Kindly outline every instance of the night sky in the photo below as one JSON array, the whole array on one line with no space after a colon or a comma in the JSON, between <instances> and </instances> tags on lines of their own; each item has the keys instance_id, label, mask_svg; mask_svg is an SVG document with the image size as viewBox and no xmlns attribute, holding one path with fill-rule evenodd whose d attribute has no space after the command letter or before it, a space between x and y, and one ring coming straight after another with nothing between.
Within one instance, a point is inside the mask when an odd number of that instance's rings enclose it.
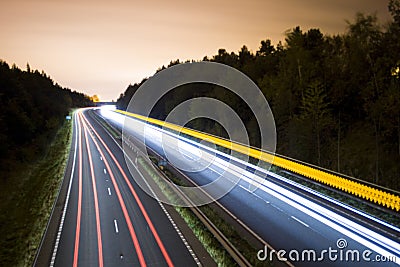
<instances>
[{"instance_id":1,"label":"night sky","mask_svg":"<svg viewBox=\"0 0 400 267\"><path fill-rule=\"evenodd\" d=\"M244 44L254 52L258 49L261 40L271 39L275 45L279 40L284 41L284 32L299 25L304 30L311 28L320 28L323 33L333 34L344 33L347 25L346 20L352 21L357 11L369 14L376 12L382 25L391 18L387 10L387 0L279 0L242 1L231 0L215 1L210 0L202 1L181 0L177 1L91 0L80 1L76 0L0 0L0 59L24 69L29 61L31 69L43 70L61 85L90 95L98 94L102 100L116 99L130 83L140 82L142 78L151 76L159 66L166 65L172 60L201 59L205 56L215 55L219 48L237 52Z\"/></svg>"}]
</instances>

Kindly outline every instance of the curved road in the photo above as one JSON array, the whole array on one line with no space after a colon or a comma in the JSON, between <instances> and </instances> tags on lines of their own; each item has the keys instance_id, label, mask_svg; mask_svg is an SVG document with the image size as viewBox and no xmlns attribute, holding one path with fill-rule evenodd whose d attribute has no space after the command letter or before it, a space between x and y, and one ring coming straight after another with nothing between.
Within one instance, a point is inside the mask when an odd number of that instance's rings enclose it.
<instances>
[{"instance_id":1,"label":"curved road","mask_svg":"<svg viewBox=\"0 0 400 267\"><path fill-rule=\"evenodd\" d=\"M87 110L78 110L74 116L74 129L72 149L72 165L64 178L69 180L66 200L52 253L52 257L48 265L53 266L197 266L199 261L182 236L163 205L143 192L137 185L124 164L122 151L99 123L87 115Z\"/></svg>"},{"instance_id":2,"label":"curved road","mask_svg":"<svg viewBox=\"0 0 400 267\"><path fill-rule=\"evenodd\" d=\"M114 112L104 113L107 118L121 126L125 119L124 132L136 138L145 140L146 145L162 156L175 163L187 170L194 169L196 171L188 171L184 173L199 185L204 185L212 182L222 176L228 184L238 182L228 194L217 201L221 204L277 251L282 250L281 258L288 259L297 266L366 266L396 266L400 264L400 256L399 229L394 229L397 233L397 239L378 233L344 214L339 214L329 208L321 205L271 181L277 175L265 171L256 175L234 164L229 166L228 160L238 161L238 160L206 147L185 138L150 125L143 126L143 122L134 118L130 118ZM259 255L261 261L269 257L269 252L261 249L255 253ZM203 168L198 168L199 164L203 164ZM145 137L141 129L145 129Z\"/></svg>"}]
</instances>

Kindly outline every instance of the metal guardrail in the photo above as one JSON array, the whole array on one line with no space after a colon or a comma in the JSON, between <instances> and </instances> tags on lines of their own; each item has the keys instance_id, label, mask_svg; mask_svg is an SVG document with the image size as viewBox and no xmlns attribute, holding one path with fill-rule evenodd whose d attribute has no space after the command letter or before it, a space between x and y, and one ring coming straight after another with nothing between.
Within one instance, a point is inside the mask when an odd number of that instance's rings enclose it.
<instances>
[{"instance_id":1,"label":"metal guardrail","mask_svg":"<svg viewBox=\"0 0 400 267\"><path fill-rule=\"evenodd\" d=\"M186 134L193 137L211 142L215 144L272 164L324 184L372 202L382 206L396 211L400 211L400 196L372 187L368 185L333 174L281 157L272 154L261 150L240 144L201 132L170 123L152 118L146 117L141 115L119 110L115 110L115 112L131 117L172 130Z\"/></svg>"}]
</instances>

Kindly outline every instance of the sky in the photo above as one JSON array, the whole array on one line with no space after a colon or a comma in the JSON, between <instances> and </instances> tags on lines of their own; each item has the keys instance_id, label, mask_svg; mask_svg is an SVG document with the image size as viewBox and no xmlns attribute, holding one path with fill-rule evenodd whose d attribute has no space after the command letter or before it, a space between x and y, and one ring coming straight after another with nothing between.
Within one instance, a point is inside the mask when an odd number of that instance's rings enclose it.
<instances>
[{"instance_id":1,"label":"sky","mask_svg":"<svg viewBox=\"0 0 400 267\"><path fill-rule=\"evenodd\" d=\"M215 55L220 48L236 52L245 44L253 53L258 50L261 40L271 39L274 44L284 40L286 31L299 26L305 31L311 28L318 28L325 34L334 34L345 33L347 21L353 21L356 12L371 14L376 12L381 23L389 22L390 16L387 10L388 0L220 0L152 0L148 1L126 0L0 0L0 59L26 70L27 62L32 69L44 70L56 82L62 86L91 95L97 94L102 101L116 100L129 84L140 82L143 78L152 76L158 68L176 59L183 61L192 59L199 60L206 56Z\"/></svg>"}]
</instances>

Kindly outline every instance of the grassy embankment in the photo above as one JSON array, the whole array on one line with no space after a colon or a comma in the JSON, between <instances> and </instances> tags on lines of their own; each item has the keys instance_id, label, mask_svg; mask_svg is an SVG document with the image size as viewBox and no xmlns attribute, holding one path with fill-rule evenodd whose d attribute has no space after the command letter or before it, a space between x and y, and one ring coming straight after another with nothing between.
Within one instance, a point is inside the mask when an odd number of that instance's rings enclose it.
<instances>
[{"instance_id":1,"label":"grassy embankment","mask_svg":"<svg viewBox=\"0 0 400 267\"><path fill-rule=\"evenodd\" d=\"M56 199L60 185L64 175L65 167L67 163L72 136L72 121L66 121L62 127L57 132L44 155L38 155L36 162L28 164L16 164L15 168L11 175L3 183L0 188L0 236L2 237L0 241L0 266L32 266L36 251L39 246L52 210L53 203Z\"/></svg>"}]
</instances>

